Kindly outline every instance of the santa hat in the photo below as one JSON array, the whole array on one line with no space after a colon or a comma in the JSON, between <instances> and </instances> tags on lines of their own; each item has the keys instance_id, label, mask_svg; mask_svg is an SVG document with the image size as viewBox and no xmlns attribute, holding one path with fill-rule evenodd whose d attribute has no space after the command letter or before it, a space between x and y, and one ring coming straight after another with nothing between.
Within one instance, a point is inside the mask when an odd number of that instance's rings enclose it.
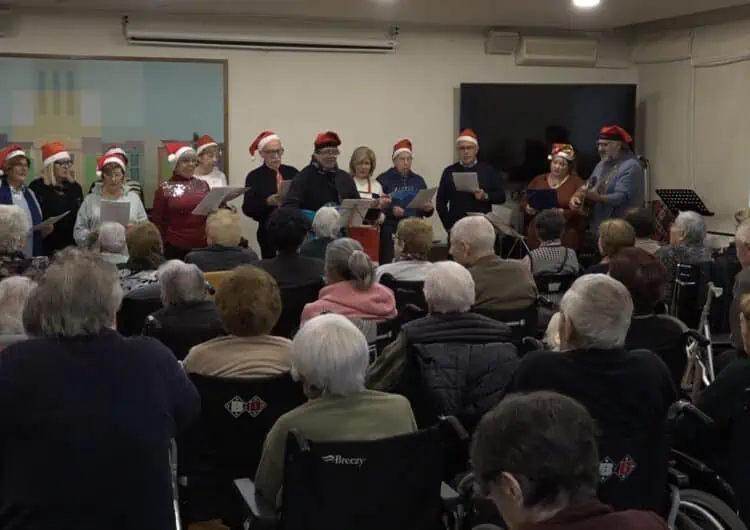
<instances>
[{"instance_id":1,"label":"santa hat","mask_svg":"<svg viewBox=\"0 0 750 530\"><path fill-rule=\"evenodd\" d=\"M275 133L273 131L265 130L258 135L249 147L249 151L254 161L256 152L262 150L266 145L272 141L280 141L280 137Z\"/></svg>"},{"instance_id":2,"label":"santa hat","mask_svg":"<svg viewBox=\"0 0 750 530\"><path fill-rule=\"evenodd\" d=\"M326 131L320 133L316 136L314 144L315 150L317 150L328 147L337 147L341 145L341 141L339 136L336 132L330 131Z\"/></svg>"},{"instance_id":3,"label":"santa hat","mask_svg":"<svg viewBox=\"0 0 750 530\"><path fill-rule=\"evenodd\" d=\"M129 162L129 158L125 150L120 147L116 145L112 145L105 151L104 156L116 155L120 155L122 157L126 164Z\"/></svg>"},{"instance_id":4,"label":"santa hat","mask_svg":"<svg viewBox=\"0 0 750 530\"><path fill-rule=\"evenodd\" d=\"M623 142L629 145L633 145L633 138L625 129L617 125L612 126L605 126L600 130L599 139L604 140L618 141Z\"/></svg>"},{"instance_id":5,"label":"santa hat","mask_svg":"<svg viewBox=\"0 0 750 530\"><path fill-rule=\"evenodd\" d=\"M168 157L167 158L170 164L175 167L180 158L188 154L196 155L195 150L190 146L184 143L178 142L165 142L164 145L168 153Z\"/></svg>"},{"instance_id":6,"label":"santa hat","mask_svg":"<svg viewBox=\"0 0 750 530\"><path fill-rule=\"evenodd\" d=\"M4 173L3 169L10 160L17 157L22 156L26 158L28 163L31 162L30 158L23 149L22 147L16 144L11 144L6 147L0 151L0 175L1 177Z\"/></svg>"},{"instance_id":7,"label":"santa hat","mask_svg":"<svg viewBox=\"0 0 750 530\"><path fill-rule=\"evenodd\" d=\"M97 159L97 169L96 173L97 177L101 177L103 169L106 165L111 164L116 164L122 168L123 172L126 171L126 162L122 155L118 154L109 154L111 155L105 154Z\"/></svg>"},{"instance_id":8,"label":"santa hat","mask_svg":"<svg viewBox=\"0 0 750 530\"><path fill-rule=\"evenodd\" d=\"M560 157L570 162L572 162L575 158L575 151L572 145L559 143L557 144L553 144L552 149L550 154L547 159L552 160L556 157Z\"/></svg>"},{"instance_id":9,"label":"santa hat","mask_svg":"<svg viewBox=\"0 0 750 530\"><path fill-rule=\"evenodd\" d=\"M411 141L408 139L399 140L394 146L393 149L392 159L394 159L400 154L406 152L413 156L413 147Z\"/></svg>"},{"instance_id":10,"label":"santa hat","mask_svg":"<svg viewBox=\"0 0 750 530\"><path fill-rule=\"evenodd\" d=\"M71 156L66 150L64 146L61 142L53 142L42 145L41 149L43 163L43 167L46 168L55 162L65 160L70 160Z\"/></svg>"},{"instance_id":11,"label":"santa hat","mask_svg":"<svg viewBox=\"0 0 750 530\"><path fill-rule=\"evenodd\" d=\"M456 143L464 142L468 142L478 146L478 137L476 133L470 128L462 129L456 140Z\"/></svg>"},{"instance_id":12,"label":"santa hat","mask_svg":"<svg viewBox=\"0 0 750 530\"><path fill-rule=\"evenodd\" d=\"M198 139L196 143L195 148L196 155L200 155L205 149L212 147L218 147L218 143L209 135L203 135Z\"/></svg>"}]
</instances>

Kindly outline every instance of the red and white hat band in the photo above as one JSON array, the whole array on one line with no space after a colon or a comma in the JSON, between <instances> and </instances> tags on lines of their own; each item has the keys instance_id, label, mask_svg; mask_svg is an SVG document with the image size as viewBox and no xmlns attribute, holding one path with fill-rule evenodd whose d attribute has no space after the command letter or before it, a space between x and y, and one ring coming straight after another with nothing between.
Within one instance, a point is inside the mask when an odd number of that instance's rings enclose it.
<instances>
[{"instance_id":1,"label":"red and white hat band","mask_svg":"<svg viewBox=\"0 0 750 530\"><path fill-rule=\"evenodd\" d=\"M16 150L8 153L5 159L6 163L12 159L17 157L22 156L28 159L27 155L26 154L23 150ZM0 168L0 176L4 175L4 172L1 166Z\"/></svg>"},{"instance_id":2,"label":"red and white hat band","mask_svg":"<svg viewBox=\"0 0 750 530\"><path fill-rule=\"evenodd\" d=\"M113 163L119 165L125 171L126 167L125 163L120 156L107 156L109 157L105 158L102 164L102 168L107 165Z\"/></svg>"},{"instance_id":3,"label":"red and white hat band","mask_svg":"<svg viewBox=\"0 0 750 530\"><path fill-rule=\"evenodd\" d=\"M266 136L258 142L258 151L262 151L267 144L273 141L280 141L280 137L279 136L275 134L271 134L271 135Z\"/></svg>"},{"instance_id":4,"label":"red and white hat band","mask_svg":"<svg viewBox=\"0 0 750 530\"><path fill-rule=\"evenodd\" d=\"M191 152L195 154L195 150L189 146L184 146L179 149L173 154L168 155L168 161L173 164L177 162L181 157Z\"/></svg>"},{"instance_id":5,"label":"red and white hat band","mask_svg":"<svg viewBox=\"0 0 750 530\"><path fill-rule=\"evenodd\" d=\"M460 136L456 139L456 143L464 142L468 142L478 146L478 140L475 138L471 136L463 135L464 136Z\"/></svg>"},{"instance_id":6,"label":"red and white hat band","mask_svg":"<svg viewBox=\"0 0 750 530\"><path fill-rule=\"evenodd\" d=\"M54 163L55 162L63 160L67 160L71 159L70 154L66 151L61 151L43 160L43 165L45 168Z\"/></svg>"},{"instance_id":7,"label":"red and white hat band","mask_svg":"<svg viewBox=\"0 0 750 530\"><path fill-rule=\"evenodd\" d=\"M199 146L195 149L196 153L196 155L198 155L205 150L211 147L218 147L218 144L215 142L210 142Z\"/></svg>"},{"instance_id":8,"label":"red and white hat band","mask_svg":"<svg viewBox=\"0 0 750 530\"><path fill-rule=\"evenodd\" d=\"M406 147L402 147L398 149L396 149L393 153L392 158L394 159L399 155L402 153L409 153L410 155L414 155L413 154L412 150Z\"/></svg>"}]
</instances>

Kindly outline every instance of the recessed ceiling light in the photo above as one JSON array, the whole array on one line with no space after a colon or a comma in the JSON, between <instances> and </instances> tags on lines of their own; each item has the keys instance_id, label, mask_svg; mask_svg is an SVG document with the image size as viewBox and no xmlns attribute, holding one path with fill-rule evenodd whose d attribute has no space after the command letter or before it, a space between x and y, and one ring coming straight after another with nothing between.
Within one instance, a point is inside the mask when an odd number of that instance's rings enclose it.
<instances>
[{"instance_id":1,"label":"recessed ceiling light","mask_svg":"<svg viewBox=\"0 0 750 530\"><path fill-rule=\"evenodd\" d=\"M573 0L573 4L575 7L582 8L592 8L597 6L600 4L600 0Z\"/></svg>"}]
</instances>

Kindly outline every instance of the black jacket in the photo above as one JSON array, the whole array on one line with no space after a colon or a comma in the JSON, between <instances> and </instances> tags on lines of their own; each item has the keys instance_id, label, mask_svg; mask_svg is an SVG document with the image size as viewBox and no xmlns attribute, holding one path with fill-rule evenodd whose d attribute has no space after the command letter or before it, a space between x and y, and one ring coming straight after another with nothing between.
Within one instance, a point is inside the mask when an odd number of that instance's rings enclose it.
<instances>
[{"instance_id":1,"label":"black jacket","mask_svg":"<svg viewBox=\"0 0 750 530\"><path fill-rule=\"evenodd\" d=\"M189 252L185 258L185 262L195 264L204 272L209 272L228 271L240 266L253 264L259 260L258 256L254 250L237 247L230 247L219 245L212 245L202 249L197 249Z\"/></svg>"},{"instance_id":2,"label":"black jacket","mask_svg":"<svg viewBox=\"0 0 750 530\"><path fill-rule=\"evenodd\" d=\"M432 425L438 415L455 415L468 431L472 431L481 417L497 403L519 362L515 346L505 342L511 333L507 325L474 313L432 314L404 325L398 339L385 350L368 375L368 383L372 388L383 389L382 384L390 378L389 390L404 395L410 399L417 423L421 427ZM401 356L401 364L396 360L394 356ZM396 373L389 373L389 366Z\"/></svg>"},{"instance_id":3,"label":"black jacket","mask_svg":"<svg viewBox=\"0 0 750 530\"><path fill-rule=\"evenodd\" d=\"M472 168L466 168L458 162L444 169L441 177L436 202L436 209L446 230L450 230L455 223L470 213L490 213L493 204L501 204L505 202L506 198L500 174L490 165L483 162L478 162ZM488 201L478 201L472 193L456 191L453 179L453 173L461 173L464 172L477 172L479 187L488 194Z\"/></svg>"},{"instance_id":4,"label":"black jacket","mask_svg":"<svg viewBox=\"0 0 750 530\"><path fill-rule=\"evenodd\" d=\"M66 182L60 187L47 185L42 179L38 178L30 183L29 187L35 194L42 210L42 217L46 219L70 211L67 215L55 224L53 232L43 240L45 254L50 256L55 252L69 246L75 246L73 231L78 212L83 201L83 195L81 185L76 182L70 183Z\"/></svg>"},{"instance_id":5,"label":"black jacket","mask_svg":"<svg viewBox=\"0 0 750 530\"><path fill-rule=\"evenodd\" d=\"M324 274L324 261L317 259L303 256L296 254L280 254L274 258L262 260L254 265L269 273L274 279L281 289L288 287L313 284L320 282Z\"/></svg>"},{"instance_id":6,"label":"black jacket","mask_svg":"<svg viewBox=\"0 0 750 530\"><path fill-rule=\"evenodd\" d=\"M226 334L215 305L214 301L203 301L165 307L149 315L144 325L143 334L157 339L170 349L178 360L182 360L186 357L192 347L212 339Z\"/></svg>"},{"instance_id":7,"label":"black jacket","mask_svg":"<svg viewBox=\"0 0 750 530\"><path fill-rule=\"evenodd\" d=\"M168 349L151 338L125 338L113 331L105 331L97 335L63 339L30 339L4 348L0 365L0 419L4 429L0 445L0 527L4 530L167 530L175 528L168 454L171 440L198 418L200 406L198 393Z\"/></svg>"},{"instance_id":8,"label":"black jacket","mask_svg":"<svg viewBox=\"0 0 750 530\"><path fill-rule=\"evenodd\" d=\"M320 237L309 241L302 246L299 251L300 255L312 258L316 258L321 260L325 260L325 256L328 245L335 239L327 237L320 238Z\"/></svg>"},{"instance_id":9,"label":"black jacket","mask_svg":"<svg viewBox=\"0 0 750 530\"><path fill-rule=\"evenodd\" d=\"M257 221L261 227L264 227L265 222L275 208L267 204L268 197L278 192L275 171L265 164L264 164L248 173L245 180L245 187L248 188L244 196L242 208L245 215ZM297 175L298 171L295 167L281 164L279 171L284 180L291 180Z\"/></svg>"},{"instance_id":10,"label":"black jacket","mask_svg":"<svg viewBox=\"0 0 750 530\"><path fill-rule=\"evenodd\" d=\"M286 196L283 206L290 206L306 210L315 211L328 204L340 205L344 199L360 199L356 185L351 175L340 169L329 171L323 170L315 160L303 169L295 176L289 191Z\"/></svg>"}]
</instances>

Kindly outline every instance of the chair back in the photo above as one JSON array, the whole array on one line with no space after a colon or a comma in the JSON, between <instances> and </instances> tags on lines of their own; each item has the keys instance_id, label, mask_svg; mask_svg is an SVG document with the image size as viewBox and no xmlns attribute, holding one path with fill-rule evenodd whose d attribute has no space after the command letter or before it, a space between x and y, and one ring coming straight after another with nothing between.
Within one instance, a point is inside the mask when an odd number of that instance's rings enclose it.
<instances>
[{"instance_id":1,"label":"chair back","mask_svg":"<svg viewBox=\"0 0 750 530\"><path fill-rule=\"evenodd\" d=\"M281 315L272 332L273 335L289 338L293 338L300 325L301 315L305 305L317 300L319 293L323 286L323 280L314 283L290 287L285 287L280 289L282 304L282 310Z\"/></svg>"},{"instance_id":2,"label":"chair back","mask_svg":"<svg viewBox=\"0 0 750 530\"><path fill-rule=\"evenodd\" d=\"M383 530L433 530L440 527L442 466L444 451L452 436L447 427L442 423L430 428L414 433L375 441L315 442L304 439L303 434L296 431L290 432L287 439L283 480L281 529L298 530Z\"/></svg>"},{"instance_id":3,"label":"chair back","mask_svg":"<svg viewBox=\"0 0 750 530\"><path fill-rule=\"evenodd\" d=\"M381 276L379 282L393 291L396 301L397 309L401 312L407 305L413 305L426 311L428 309L424 294L424 282L420 281L401 281L397 280L390 274L386 273Z\"/></svg>"},{"instance_id":4,"label":"chair back","mask_svg":"<svg viewBox=\"0 0 750 530\"><path fill-rule=\"evenodd\" d=\"M707 285L711 278L711 262L696 264L686 264L678 263L675 267L675 277L671 301L670 314L683 322L691 329L698 329L700 325L701 314L707 297Z\"/></svg>"},{"instance_id":5,"label":"chair back","mask_svg":"<svg viewBox=\"0 0 750 530\"><path fill-rule=\"evenodd\" d=\"M543 274L535 275L534 278L539 294L547 297L559 303L562 296L572 285L576 279L576 275L571 273L552 273L548 274Z\"/></svg>"},{"instance_id":6,"label":"chair back","mask_svg":"<svg viewBox=\"0 0 750 530\"><path fill-rule=\"evenodd\" d=\"M734 404L735 408L732 415L732 426L729 434L727 452L722 465L717 465L716 469L727 481L734 491L735 496L739 510L739 514L746 526L750 526L750 463L747 458L747 451L750 446L750 388L746 388L743 393L739 402Z\"/></svg>"},{"instance_id":7,"label":"chair back","mask_svg":"<svg viewBox=\"0 0 750 530\"><path fill-rule=\"evenodd\" d=\"M537 327L539 318L538 313L538 304L536 302L527 308L515 310L502 310L474 309L473 312L503 323L509 326L511 330L510 340L516 345L520 345L525 337L532 337L537 335Z\"/></svg>"},{"instance_id":8,"label":"chair back","mask_svg":"<svg viewBox=\"0 0 750 530\"><path fill-rule=\"evenodd\" d=\"M130 292L123 297L122 303L117 315L117 329L123 336L136 336L141 334L148 316L152 313L162 308L162 304L160 296L160 288L158 284L154 284L138 288Z\"/></svg>"},{"instance_id":9,"label":"chair back","mask_svg":"<svg viewBox=\"0 0 750 530\"><path fill-rule=\"evenodd\" d=\"M254 477L267 433L280 416L302 404L306 401L300 384L292 380L289 374L274 377L254 378L226 378L189 374L190 379L198 391L202 403L200 420L177 439L180 452L179 471L182 483L187 483L187 491L182 497L188 505L193 503L188 512L195 514L193 520L209 520L225 513L227 504L232 498L232 479L243 477Z\"/></svg>"}]
</instances>

